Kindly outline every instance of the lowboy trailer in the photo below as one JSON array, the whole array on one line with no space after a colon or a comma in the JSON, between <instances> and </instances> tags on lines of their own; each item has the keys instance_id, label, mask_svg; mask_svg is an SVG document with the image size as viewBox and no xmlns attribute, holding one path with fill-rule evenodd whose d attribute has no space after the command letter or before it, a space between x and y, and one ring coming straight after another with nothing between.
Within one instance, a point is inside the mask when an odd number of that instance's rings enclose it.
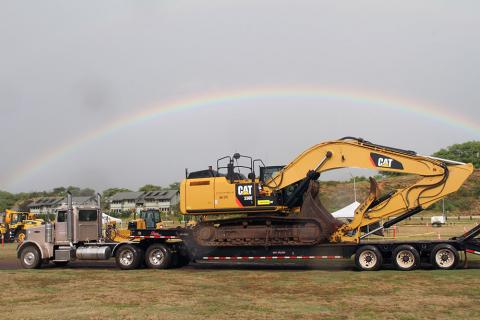
<instances>
[{"instance_id":1,"label":"lowboy trailer","mask_svg":"<svg viewBox=\"0 0 480 320\"><path fill-rule=\"evenodd\" d=\"M460 261L460 252L480 255L480 241L477 237L480 233L480 224L460 236L445 240L387 241L381 241L366 240L359 243L326 243L309 247L301 246L297 247L287 246L229 247L208 248L195 246L191 246L190 232L187 228L166 229L151 231L143 230L130 237L133 241L118 245L117 266L122 269L134 269L142 264L142 254L147 266L158 269L180 266L188 261L201 262L233 262L318 260L350 259L354 257L356 267L360 270L369 271L379 270L384 264L393 264L397 269L407 271L419 268L423 262L440 269L453 269L457 267ZM121 256L131 258L121 260Z\"/></svg>"},{"instance_id":2,"label":"lowboy trailer","mask_svg":"<svg viewBox=\"0 0 480 320\"><path fill-rule=\"evenodd\" d=\"M23 268L37 268L46 263L52 262L58 265L63 265L75 260L104 260L115 258L117 267L124 270L135 269L145 265L149 268L160 269L179 267L192 262L231 262L323 260L350 259L354 257L356 267L361 270L370 271L379 270L384 264L393 264L398 270L413 270L420 267L422 263L429 263L438 269L452 269L458 266L461 252L480 255L480 224L458 237L442 240L394 241L361 240L357 242L330 242L309 246L269 245L266 241L264 245L252 246L218 246L214 247L200 246L195 242L193 228L189 227L165 228L153 230L133 230L128 242L107 242L101 233L101 212L99 207L91 207L73 206L69 195L69 204L58 209L55 223L46 222L45 225L28 229L26 240L17 248L17 255Z\"/></svg>"}]
</instances>

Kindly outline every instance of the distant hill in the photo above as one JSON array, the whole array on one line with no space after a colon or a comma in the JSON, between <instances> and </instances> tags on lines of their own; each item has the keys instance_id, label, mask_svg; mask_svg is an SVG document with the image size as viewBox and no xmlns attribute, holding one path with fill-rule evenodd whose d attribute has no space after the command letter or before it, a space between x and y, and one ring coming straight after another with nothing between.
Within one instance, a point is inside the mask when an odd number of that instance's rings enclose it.
<instances>
[{"instance_id":1,"label":"distant hill","mask_svg":"<svg viewBox=\"0 0 480 320\"><path fill-rule=\"evenodd\" d=\"M458 215L480 214L480 170L477 169L465 183L460 190L455 193L448 196L445 201L445 207L449 214ZM335 211L346 206L354 201L354 191L353 182L320 181L320 198L324 206L331 212ZM407 186L412 184L419 178L415 176L406 175L404 176L391 176L378 178L377 181L381 189L386 192ZM369 190L369 180L363 177L357 177L356 185L357 193L357 201L361 202L367 197ZM427 214L433 211L441 211L442 207L441 200L427 210Z\"/></svg>"}]
</instances>

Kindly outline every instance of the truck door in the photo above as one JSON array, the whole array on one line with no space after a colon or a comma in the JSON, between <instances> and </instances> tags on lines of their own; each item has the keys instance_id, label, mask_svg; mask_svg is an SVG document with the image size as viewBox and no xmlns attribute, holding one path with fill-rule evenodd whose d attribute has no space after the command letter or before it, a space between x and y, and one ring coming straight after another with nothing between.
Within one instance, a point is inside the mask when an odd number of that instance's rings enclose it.
<instances>
[{"instance_id":1,"label":"truck door","mask_svg":"<svg viewBox=\"0 0 480 320\"><path fill-rule=\"evenodd\" d=\"M56 242L68 241L67 240L67 221L66 217L67 215L67 211L65 210L59 210L58 212L57 210L57 215L55 225L55 238Z\"/></svg>"}]
</instances>

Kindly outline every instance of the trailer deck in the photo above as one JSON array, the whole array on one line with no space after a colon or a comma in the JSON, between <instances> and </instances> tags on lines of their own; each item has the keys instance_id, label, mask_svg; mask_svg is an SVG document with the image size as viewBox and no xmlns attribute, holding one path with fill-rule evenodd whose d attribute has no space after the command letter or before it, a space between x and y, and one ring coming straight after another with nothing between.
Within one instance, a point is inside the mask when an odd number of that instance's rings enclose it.
<instances>
[{"instance_id":1,"label":"trailer deck","mask_svg":"<svg viewBox=\"0 0 480 320\"><path fill-rule=\"evenodd\" d=\"M433 255L440 250L451 250L453 255L444 255L445 259L455 258L452 267L458 263L458 252L480 254L480 243L477 238L480 233L480 224L460 236L445 240L362 240L358 243L325 243L312 246L258 246L206 247L196 246L190 238L189 228L167 228L153 231L145 230L137 231L131 235L131 239L145 248L154 243L162 243L168 246L173 246L169 242L174 239L174 252L181 250L186 255L190 261L200 262L205 261L226 261L230 262L241 261L257 261L326 260L349 259L355 256L358 267L359 252L366 248L378 252L382 263L394 263L399 250L411 250L415 256L418 252L418 264L427 262L435 264Z\"/></svg>"}]
</instances>

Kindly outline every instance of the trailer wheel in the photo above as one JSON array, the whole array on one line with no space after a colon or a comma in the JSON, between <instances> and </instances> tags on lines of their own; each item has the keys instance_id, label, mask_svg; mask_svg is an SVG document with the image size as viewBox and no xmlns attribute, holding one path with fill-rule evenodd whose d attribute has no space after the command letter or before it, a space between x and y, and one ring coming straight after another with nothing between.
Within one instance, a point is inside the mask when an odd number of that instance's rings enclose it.
<instances>
[{"instance_id":1,"label":"trailer wheel","mask_svg":"<svg viewBox=\"0 0 480 320\"><path fill-rule=\"evenodd\" d=\"M413 246L409 245L401 245L394 249L392 255L393 261L395 265L398 270L407 271L413 270L417 269L420 265L420 256L417 250Z\"/></svg>"},{"instance_id":2,"label":"trailer wheel","mask_svg":"<svg viewBox=\"0 0 480 320\"><path fill-rule=\"evenodd\" d=\"M40 253L37 248L31 245L30 245L23 248L22 249L20 253L20 262L23 268L30 269L32 269L39 268L41 264L41 257Z\"/></svg>"},{"instance_id":3,"label":"trailer wheel","mask_svg":"<svg viewBox=\"0 0 480 320\"><path fill-rule=\"evenodd\" d=\"M125 270L130 270L138 268L143 258L143 253L141 248L135 246L130 244L125 244L118 249L116 256L116 263L119 268Z\"/></svg>"},{"instance_id":4,"label":"trailer wheel","mask_svg":"<svg viewBox=\"0 0 480 320\"><path fill-rule=\"evenodd\" d=\"M431 255L431 262L434 267L445 270L454 269L457 265L459 261L459 255L457 250L452 246L448 244L438 244L433 248Z\"/></svg>"},{"instance_id":5,"label":"trailer wheel","mask_svg":"<svg viewBox=\"0 0 480 320\"><path fill-rule=\"evenodd\" d=\"M163 244L156 243L151 245L150 245L146 251L145 256L145 261L148 268L157 269L165 269L171 266L173 256L171 251L168 247Z\"/></svg>"},{"instance_id":6,"label":"trailer wheel","mask_svg":"<svg viewBox=\"0 0 480 320\"><path fill-rule=\"evenodd\" d=\"M366 245L359 248L355 255L355 264L358 269L364 271L374 271L379 270L383 262L383 258L379 250L374 246L370 245Z\"/></svg>"}]
</instances>

